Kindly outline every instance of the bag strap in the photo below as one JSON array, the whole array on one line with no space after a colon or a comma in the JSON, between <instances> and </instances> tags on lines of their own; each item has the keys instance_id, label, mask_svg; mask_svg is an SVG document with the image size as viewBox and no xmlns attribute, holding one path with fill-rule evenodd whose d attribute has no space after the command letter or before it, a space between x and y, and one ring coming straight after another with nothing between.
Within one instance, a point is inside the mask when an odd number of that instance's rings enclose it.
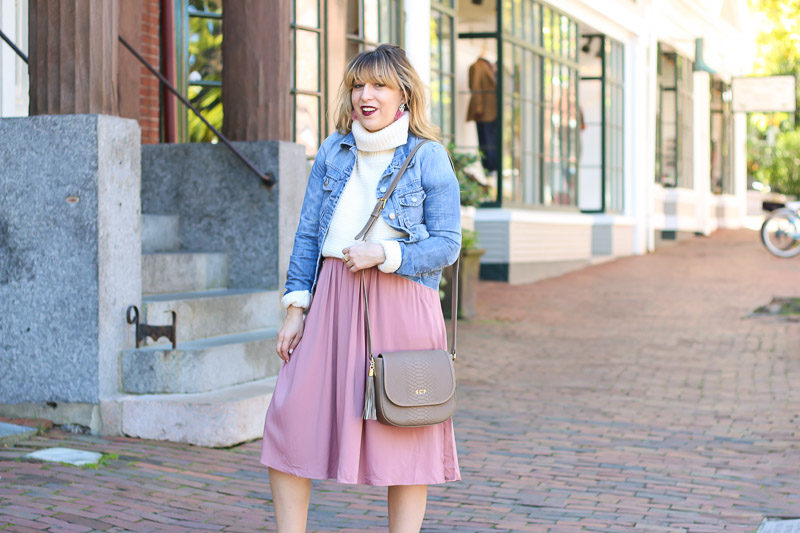
<instances>
[{"instance_id":1,"label":"bag strap","mask_svg":"<svg viewBox=\"0 0 800 533\"><path fill-rule=\"evenodd\" d=\"M411 160L421 146L431 141L425 138L412 149L399 169L383 197L379 198L366 224L356 236L355 240L364 240L383 210L388 199L395 189L400 179L406 170ZM452 333L450 351L453 360L456 359L458 293L458 274L460 259L460 254L454 265L452 280L453 285L452 289L451 312ZM361 270L361 285L365 306L364 320L365 332L366 352L369 356L370 365L369 374L372 377L374 370L374 363L372 347L368 303L364 271ZM451 166L455 172L452 160L448 155Z\"/></svg>"},{"instance_id":2,"label":"bag strap","mask_svg":"<svg viewBox=\"0 0 800 533\"><path fill-rule=\"evenodd\" d=\"M355 236L355 240L363 240L377 220L385 206L388 199L392 194L414 155L421 146L432 141L425 139L418 143L410 152L383 196L379 198L367 222L360 232Z\"/></svg>"},{"instance_id":3,"label":"bag strap","mask_svg":"<svg viewBox=\"0 0 800 533\"><path fill-rule=\"evenodd\" d=\"M453 360L456 360L457 334L458 294L458 275L460 260L460 256L456 261L453 266L451 298L451 320L452 330L450 352ZM368 295L367 295L364 270L361 270L361 286L365 307L364 322L366 345L366 353L368 354L370 363L370 371L369 375L372 376L374 369L374 363L371 339L371 331L369 313Z\"/></svg>"}]
</instances>

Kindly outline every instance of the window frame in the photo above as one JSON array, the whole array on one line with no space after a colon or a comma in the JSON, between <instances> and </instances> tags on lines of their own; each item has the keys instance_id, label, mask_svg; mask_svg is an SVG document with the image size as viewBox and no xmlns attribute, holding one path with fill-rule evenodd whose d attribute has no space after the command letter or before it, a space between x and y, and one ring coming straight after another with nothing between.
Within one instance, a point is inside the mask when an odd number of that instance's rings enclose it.
<instances>
[{"instance_id":1,"label":"window frame","mask_svg":"<svg viewBox=\"0 0 800 533\"><path fill-rule=\"evenodd\" d=\"M733 175L733 148L732 144L733 134L733 117L731 97L731 85L719 79L712 78L710 85L710 137L709 141L710 157L710 191L714 194L735 194L735 187ZM719 168L715 164L713 147L715 140L714 120L718 115L720 119L720 152ZM715 170L719 170L720 182L718 189L715 182L716 174ZM719 94L719 106L716 107L715 92Z\"/></svg>"},{"instance_id":2,"label":"window frame","mask_svg":"<svg viewBox=\"0 0 800 533\"><path fill-rule=\"evenodd\" d=\"M578 211L579 174L577 148L578 140L578 83L579 77L577 20L560 10L538 0L515 1L498 10L498 72L504 72L506 67L506 43L511 43L511 55L532 58L535 64L532 99L533 107L532 124L519 126L532 131L534 153L530 176L521 175L524 169L518 167L515 182L520 185L521 192L512 197L504 189L502 175L506 169L505 130L507 108L512 108L506 99L505 76L498 74L498 94L500 99L498 107L498 134L500 161L496 199L484 205L497 206ZM565 191L555 190L556 168L562 171L558 179L566 183L568 178L575 182L567 185L571 192L567 202L556 201L555 196ZM559 103L548 99L547 84L559 76ZM515 24L505 27L503 14L508 11L513 16ZM532 24L527 25L521 13L530 14L533 18ZM520 139L520 161L528 154ZM557 114L560 125L554 129L552 121ZM560 112L566 105L567 117L562 117ZM532 33L526 41L528 28ZM550 21L549 27L545 20L546 16ZM520 102L525 101L520 94Z\"/></svg>"},{"instance_id":3,"label":"window frame","mask_svg":"<svg viewBox=\"0 0 800 533\"><path fill-rule=\"evenodd\" d=\"M366 0L346 0L344 9L349 10L351 2L357 2L358 6L358 19L359 23L358 34L347 33L347 21L345 24L345 50L346 60L349 61L355 54L350 54L349 49L352 44L356 45L356 54L368 49L376 48L379 44L389 43L404 47L404 17L403 0L375 0L378 4L378 12L380 15L381 9L381 3L389 3L389 13L392 18L387 24L390 34L387 40L381 33L380 24L378 28L379 33L377 41L373 41L367 40L364 30L365 26L364 21L364 15L365 13L364 4Z\"/></svg>"},{"instance_id":4,"label":"window frame","mask_svg":"<svg viewBox=\"0 0 800 533\"><path fill-rule=\"evenodd\" d=\"M603 35L603 41L602 122L603 131L602 136L602 206L604 212L623 213L625 208L625 140L624 135L625 127L625 47L622 43ZM614 150L614 141L619 150Z\"/></svg>"},{"instance_id":5,"label":"window frame","mask_svg":"<svg viewBox=\"0 0 800 533\"><path fill-rule=\"evenodd\" d=\"M440 121L433 120L440 127L443 141L446 146L451 142L455 143L455 131L456 81L455 67L456 21L457 11L452 0L431 0L431 24L436 13L441 18L448 17L450 21L449 50L449 60L450 70L443 70L441 59L438 65L434 65L433 42L431 50L431 117L435 118L434 107L437 102L433 89L434 79L439 81L438 101ZM449 119L448 124L444 123L444 109L446 105L444 97L445 93L442 82L445 77L450 78L449 105ZM438 28L436 34L438 42L442 42L441 28ZM442 48L440 44L439 57L442 57Z\"/></svg>"},{"instance_id":6,"label":"window frame","mask_svg":"<svg viewBox=\"0 0 800 533\"><path fill-rule=\"evenodd\" d=\"M211 20L219 20L222 24L222 12L218 13L205 11L197 11L190 7L187 0L174 0L176 26L175 39L176 84L181 93L190 101L189 92L190 87L212 87L222 89L223 85L221 80L193 81L188 80L189 68L188 58L189 52L189 38L190 18L203 18ZM187 108L182 111L179 107L176 122L176 140L183 143L190 142L189 135L189 115L194 113ZM221 10L225 8L221 0L220 4ZM215 135L213 139L207 142L215 142Z\"/></svg>"},{"instance_id":7,"label":"window frame","mask_svg":"<svg viewBox=\"0 0 800 533\"><path fill-rule=\"evenodd\" d=\"M317 26L308 26L297 23L296 8L297 0L292 0L290 7L290 55L291 82L290 91L292 106L292 110L290 118L293 142L297 142L297 96L308 96L317 98L317 149L327 135L327 123L326 114L328 107L328 93L326 89L328 81L327 58L328 54L327 37L327 0L316 0L317 6ZM317 90L301 89L297 88L297 62L296 57L297 31L304 31L315 33L318 39ZM313 159L316 153L306 154L306 159Z\"/></svg>"},{"instance_id":8,"label":"window frame","mask_svg":"<svg viewBox=\"0 0 800 533\"><path fill-rule=\"evenodd\" d=\"M658 105L656 119L655 181L664 187L689 189L693 188L693 173L692 168L693 146L693 62L687 58L674 51L667 51L659 42L657 52ZM674 119L675 131L675 140L674 183L665 183L662 169L666 166L662 146L664 124L663 101L665 93L672 94L675 101ZM665 57L671 58L674 63L674 74L671 80L662 75L662 62Z\"/></svg>"}]
</instances>

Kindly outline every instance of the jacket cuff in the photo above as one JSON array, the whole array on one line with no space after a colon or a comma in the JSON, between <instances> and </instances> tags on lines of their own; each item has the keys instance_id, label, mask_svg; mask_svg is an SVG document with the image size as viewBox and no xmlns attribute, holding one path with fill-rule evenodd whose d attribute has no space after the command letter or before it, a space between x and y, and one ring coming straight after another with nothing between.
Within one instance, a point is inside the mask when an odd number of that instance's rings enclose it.
<instances>
[{"instance_id":1,"label":"jacket cuff","mask_svg":"<svg viewBox=\"0 0 800 533\"><path fill-rule=\"evenodd\" d=\"M392 240L384 240L379 242L383 247L386 259L383 263L378 266L379 270L386 273L393 273L400 267L402 260L402 254L400 244L398 241Z\"/></svg>"},{"instance_id":2,"label":"jacket cuff","mask_svg":"<svg viewBox=\"0 0 800 533\"><path fill-rule=\"evenodd\" d=\"M282 297L282 304L285 310L289 308L287 307L294 306L306 309L310 306L310 292L307 290L300 290L298 291L293 291L286 294Z\"/></svg>"}]
</instances>

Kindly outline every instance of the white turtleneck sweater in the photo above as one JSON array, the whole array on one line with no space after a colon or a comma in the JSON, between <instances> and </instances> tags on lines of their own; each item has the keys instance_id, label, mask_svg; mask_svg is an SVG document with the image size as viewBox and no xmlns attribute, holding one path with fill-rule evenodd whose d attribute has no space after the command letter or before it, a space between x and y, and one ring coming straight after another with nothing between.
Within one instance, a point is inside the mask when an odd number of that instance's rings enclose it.
<instances>
[{"instance_id":1,"label":"white turtleneck sweater","mask_svg":"<svg viewBox=\"0 0 800 533\"><path fill-rule=\"evenodd\" d=\"M357 121L353 122L352 130L357 148L357 158L352 173L343 190L332 217L328 232L322 247L322 256L327 257L343 258L343 249L358 242L354 238L368 220L376 201L376 191L379 180L393 158L396 148L407 143L409 120L408 113L404 113L400 118L379 131L369 132ZM397 231L379 217L367 236L367 241L380 243L384 249L386 260L378 267L382 272L392 273L398 269L402 260L401 247L396 239L406 237L405 233ZM306 308L310 305L310 291L293 291L285 295L282 300L284 307L294 306Z\"/></svg>"}]
</instances>

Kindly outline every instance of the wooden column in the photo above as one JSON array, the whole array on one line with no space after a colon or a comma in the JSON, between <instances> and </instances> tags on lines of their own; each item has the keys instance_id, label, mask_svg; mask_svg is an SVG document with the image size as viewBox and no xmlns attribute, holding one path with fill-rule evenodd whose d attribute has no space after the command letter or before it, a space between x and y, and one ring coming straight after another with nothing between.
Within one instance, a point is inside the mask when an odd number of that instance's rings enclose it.
<instances>
[{"instance_id":1,"label":"wooden column","mask_svg":"<svg viewBox=\"0 0 800 533\"><path fill-rule=\"evenodd\" d=\"M119 115L118 90L118 0L29 0L30 115L53 114L102 113L112 115Z\"/></svg>"},{"instance_id":2,"label":"wooden column","mask_svg":"<svg viewBox=\"0 0 800 533\"><path fill-rule=\"evenodd\" d=\"M118 80L119 112L120 116L140 120L141 63L127 50L122 48L119 58L119 76ZM121 3L119 7L118 28L119 34L141 52L142 34L141 30L142 6L141 1L134 1L128 0Z\"/></svg>"},{"instance_id":3,"label":"wooden column","mask_svg":"<svg viewBox=\"0 0 800 533\"><path fill-rule=\"evenodd\" d=\"M346 46L347 10L348 4L347 0L329 0L327 7L327 30L326 34L327 46L327 64L328 72L327 85L328 105L330 109L334 108L339 89L347 62ZM327 132L333 132L335 125L335 117L329 113L327 120Z\"/></svg>"},{"instance_id":4,"label":"wooden column","mask_svg":"<svg viewBox=\"0 0 800 533\"><path fill-rule=\"evenodd\" d=\"M290 59L290 0L232 0L224 3L222 52L223 64L223 133L232 140L291 140Z\"/></svg>"}]
</instances>

